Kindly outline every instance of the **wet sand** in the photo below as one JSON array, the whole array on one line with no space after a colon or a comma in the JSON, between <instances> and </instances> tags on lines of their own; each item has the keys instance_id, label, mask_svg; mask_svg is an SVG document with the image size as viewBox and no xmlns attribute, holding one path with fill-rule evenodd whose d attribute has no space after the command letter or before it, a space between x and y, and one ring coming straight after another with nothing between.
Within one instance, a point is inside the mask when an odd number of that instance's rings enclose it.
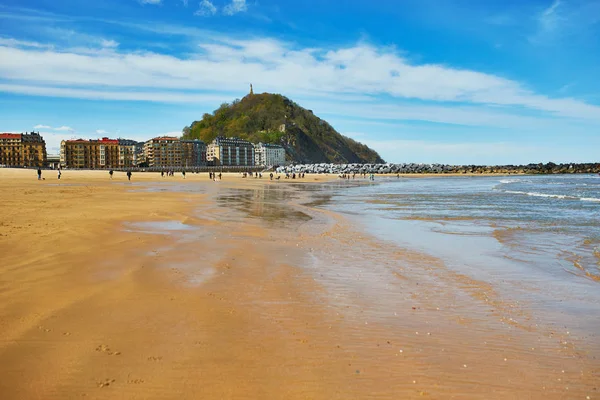
<instances>
[{"instance_id":1,"label":"wet sand","mask_svg":"<svg viewBox=\"0 0 600 400\"><path fill-rule=\"evenodd\" d=\"M288 181L269 182L226 174L222 182L210 182L205 174L161 178L159 174L134 173L131 184L121 172L110 182L107 172L64 172L60 183L52 171L43 171L47 180L38 182L34 171L0 169L0 372L0 399L256 399L359 399L370 398L545 399L600 398L600 364L585 341L573 341L567 333L528 323L532 315L509 299L501 298L490 284L451 272L440 259L381 243L341 216L315 207L320 200L318 181L336 180L334 176L307 176L308 185L290 185Z\"/></svg>"}]
</instances>

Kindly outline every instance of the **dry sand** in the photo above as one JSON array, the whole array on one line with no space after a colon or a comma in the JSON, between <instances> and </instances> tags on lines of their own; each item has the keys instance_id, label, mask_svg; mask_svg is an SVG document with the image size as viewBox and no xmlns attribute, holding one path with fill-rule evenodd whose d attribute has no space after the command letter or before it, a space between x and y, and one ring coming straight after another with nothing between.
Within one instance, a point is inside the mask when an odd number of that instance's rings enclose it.
<instances>
[{"instance_id":1,"label":"dry sand","mask_svg":"<svg viewBox=\"0 0 600 400\"><path fill-rule=\"evenodd\" d=\"M23 399L360 399L368 398L553 399L600 397L598 361L585 352L585 344L573 343L566 333L528 325L528 315L495 295L492 286L449 272L438 259L377 243L340 216L301 204L294 184L240 178L238 174L226 175L222 182L211 182L205 174L161 178L159 174L134 173L131 184L121 172L110 182L106 171L84 172L64 171L60 183L54 171L44 171L45 181L37 181L34 170L0 170L0 400ZM369 263L377 263L388 275L379 289L383 277L370 275ZM307 177L306 181L336 179L330 176ZM159 227L172 230L170 235L156 233ZM143 225L149 221L165 225Z\"/></svg>"}]
</instances>

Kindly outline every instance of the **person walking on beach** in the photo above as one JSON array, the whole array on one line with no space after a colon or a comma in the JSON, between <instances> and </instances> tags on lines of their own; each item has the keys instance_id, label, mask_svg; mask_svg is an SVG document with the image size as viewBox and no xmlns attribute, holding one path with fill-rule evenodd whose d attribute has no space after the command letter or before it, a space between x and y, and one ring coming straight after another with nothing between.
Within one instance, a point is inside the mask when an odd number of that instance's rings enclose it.
<instances>
[{"instance_id":1,"label":"person walking on beach","mask_svg":"<svg viewBox=\"0 0 600 400\"><path fill-rule=\"evenodd\" d=\"M114 171L112 169L109 171L109 175L111 180L113 179L113 175Z\"/></svg>"},{"instance_id":2,"label":"person walking on beach","mask_svg":"<svg viewBox=\"0 0 600 400\"><path fill-rule=\"evenodd\" d=\"M132 172L130 171L127 172L128 181L129 181L131 180Z\"/></svg>"},{"instance_id":3,"label":"person walking on beach","mask_svg":"<svg viewBox=\"0 0 600 400\"><path fill-rule=\"evenodd\" d=\"M187 178L186 177L186 173L187 172L183 171L182 172L183 179Z\"/></svg>"},{"instance_id":4,"label":"person walking on beach","mask_svg":"<svg viewBox=\"0 0 600 400\"><path fill-rule=\"evenodd\" d=\"M220 181L222 178L222 173L218 173L220 174L218 176Z\"/></svg>"},{"instance_id":5,"label":"person walking on beach","mask_svg":"<svg viewBox=\"0 0 600 400\"><path fill-rule=\"evenodd\" d=\"M273 180L273 173L270 173L270 180Z\"/></svg>"},{"instance_id":6,"label":"person walking on beach","mask_svg":"<svg viewBox=\"0 0 600 400\"><path fill-rule=\"evenodd\" d=\"M38 178L38 180L41 180L42 174L41 168L38 168L37 172Z\"/></svg>"},{"instance_id":7,"label":"person walking on beach","mask_svg":"<svg viewBox=\"0 0 600 400\"><path fill-rule=\"evenodd\" d=\"M58 176L57 177L59 181L61 178L61 170L59 167L58 172Z\"/></svg>"},{"instance_id":8,"label":"person walking on beach","mask_svg":"<svg viewBox=\"0 0 600 400\"><path fill-rule=\"evenodd\" d=\"M161 170L161 177L164 178L164 170Z\"/></svg>"}]
</instances>

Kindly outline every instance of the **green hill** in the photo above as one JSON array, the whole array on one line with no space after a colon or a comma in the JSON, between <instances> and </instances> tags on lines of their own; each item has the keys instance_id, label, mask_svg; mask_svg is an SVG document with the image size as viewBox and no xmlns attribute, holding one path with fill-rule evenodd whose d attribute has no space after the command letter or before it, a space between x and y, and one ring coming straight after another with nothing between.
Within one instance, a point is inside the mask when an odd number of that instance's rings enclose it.
<instances>
[{"instance_id":1,"label":"green hill","mask_svg":"<svg viewBox=\"0 0 600 400\"><path fill-rule=\"evenodd\" d=\"M183 139L200 139L209 144L216 136L237 137L256 143L260 142L278 144L282 145L286 150L286 157L291 161L303 163L380 163L384 162L376 152L365 145L339 134L330 124L314 115L312 111L303 108L282 95L264 93L262 94L249 94L241 100L236 100L230 104L223 104L211 114L205 114L200 121L194 121L190 126L183 129Z\"/></svg>"}]
</instances>

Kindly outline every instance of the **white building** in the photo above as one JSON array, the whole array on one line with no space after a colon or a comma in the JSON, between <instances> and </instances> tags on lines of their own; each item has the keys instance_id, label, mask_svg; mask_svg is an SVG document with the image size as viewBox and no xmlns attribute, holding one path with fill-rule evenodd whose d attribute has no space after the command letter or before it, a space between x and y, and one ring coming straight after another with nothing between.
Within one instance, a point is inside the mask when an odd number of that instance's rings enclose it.
<instances>
[{"instance_id":1,"label":"white building","mask_svg":"<svg viewBox=\"0 0 600 400\"><path fill-rule=\"evenodd\" d=\"M233 137L228 138L224 137L217 137L207 146L206 155L207 161L216 166L253 166L255 158L254 147L252 143L248 141Z\"/></svg>"},{"instance_id":2,"label":"white building","mask_svg":"<svg viewBox=\"0 0 600 400\"><path fill-rule=\"evenodd\" d=\"M280 166L285 165L285 149L281 146L272 144L264 143L261 143L254 145L255 165L260 166Z\"/></svg>"}]
</instances>

